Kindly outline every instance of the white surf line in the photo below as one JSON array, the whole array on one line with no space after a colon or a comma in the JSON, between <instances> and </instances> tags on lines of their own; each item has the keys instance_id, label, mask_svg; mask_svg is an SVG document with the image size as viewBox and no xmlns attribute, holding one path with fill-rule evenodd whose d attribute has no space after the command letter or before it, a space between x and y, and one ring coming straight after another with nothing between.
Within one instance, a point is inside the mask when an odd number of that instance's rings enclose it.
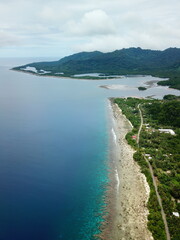
<instances>
[{"instance_id":1,"label":"white surf line","mask_svg":"<svg viewBox=\"0 0 180 240\"><path fill-rule=\"evenodd\" d=\"M115 175L117 183L117 192L119 192L119 188L120 182L119 176L117 168L115 170Z\"/></svg>"},{"instance_id":2,"label":"white surf line","mask_svg":"<svg viewBox=\"0 0 180 240\"><path fill-rule=\"evenodd\" d=\"M112 126L115 126L116 125L116 121L115 121L112 107L110 100L108 102L108 107L110 111L112 123Z\"/></svg>"},{"instance_id":3,"label":"white surf line","mask_svg":"<svg viewBox=\"0 0 180 240\"><path fill-rule=\"evenodd\" d=\"M117 137L113 128L111 130L115 144L117 145Z\"/></svg>"}]
</instances>

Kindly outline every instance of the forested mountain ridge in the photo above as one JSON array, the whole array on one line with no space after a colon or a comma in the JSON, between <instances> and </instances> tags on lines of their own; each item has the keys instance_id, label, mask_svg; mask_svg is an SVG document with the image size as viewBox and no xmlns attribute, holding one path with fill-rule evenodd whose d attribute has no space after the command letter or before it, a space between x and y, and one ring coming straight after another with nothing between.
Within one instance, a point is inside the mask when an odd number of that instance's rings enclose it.
<instances>
[{"instance_id":1,"label":"forested mountain ridge","mask_svg":"<svg viewBox=\"0 0 180 240\"><path fill-rule=\"evenodd\" d=\"M52 72L56 71L60 71L68 74L87 73L87 71L94 72L98 72L120 74L125 70L137 72L141 71L146 71L154 69L160 70L161 69L170 68L175 70L180 67L180 48L170 48L163 51L153 50L146 50L139 48L129 48L127 49L122 49L107 53L97 52L99 51L91 52L82 52L68 56L63 58L58 61L50 62L45 62L33 63L25 65L26 66L36 67L37 70L43 68L43 70L49 71L52 70Z\"/></svg>"},{"instance_id":2,"label":"forested mountain ridge","mask_svg":"<svg viewBox=\"0 0 180 240\"><path fill-rule=\"evenodd\" d=\"M47 75L57 75L61 73L65 76L71 76L75 74L92 73L115 74L119 74L123 75L130 74L147 74L165 77L170 77L172 76L179 77L180 69L180 48L169 48L163 51L157 50L152 50L137 48L130 48L126 49L122 49L107 53L103 53L98 51L90 52L82 52L71 55L63 58L58 61L50 62L43 62L33 63L18 67L14 68L14 70L19 70L23 71L27 67L33 67L37 69L37 74L40 73L40 70L48 71Z\"/></svg>"}]
</instances>

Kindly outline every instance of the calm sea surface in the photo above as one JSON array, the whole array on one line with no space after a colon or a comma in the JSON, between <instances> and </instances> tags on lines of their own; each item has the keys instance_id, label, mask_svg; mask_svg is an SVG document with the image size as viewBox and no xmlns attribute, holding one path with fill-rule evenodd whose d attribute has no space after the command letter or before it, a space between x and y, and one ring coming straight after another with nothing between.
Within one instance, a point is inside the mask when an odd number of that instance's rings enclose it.
<instances>
[{"instance_id":1,"label":"calm sea surface","mask_svg":"<svg viewBox=\"0 0 180 240\"><path fill-rule=\"evenodd\" d=\"M12 67L30 62L35 59L0 59L0 240L92 240L94 234L99 232L98 228L102 220L103 196L105 192L105 186L108 182L108 148L109 144L108 109L107 97L142 96L156 95L159 99L165 94L179 94L179 91L168 89L164 87L155 87L141 93L136 89L144 82L155 79L149 76L103 81L86 81L41 77L8 70ZM122 89L116 90L108 90L97 86L106 84L118 84L123 85Z\"/></svg>"}]
</instances>

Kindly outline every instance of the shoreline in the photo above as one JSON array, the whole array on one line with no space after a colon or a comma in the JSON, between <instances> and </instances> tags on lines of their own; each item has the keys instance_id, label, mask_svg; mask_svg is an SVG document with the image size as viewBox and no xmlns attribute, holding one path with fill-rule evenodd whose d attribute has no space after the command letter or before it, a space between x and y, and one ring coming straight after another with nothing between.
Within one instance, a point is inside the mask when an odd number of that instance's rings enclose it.
<instances>
[{"instance_id":1,"label":"shoreline","mask_svg":"<svg viewBox=\"0 0 180 240\"><path fill-rule=\"evenodd\" d=\"M132 125L130 123L122 113L118 106L110 101L111 108L112 126L112 136L111 163L111 170L110 177L111 181L110 186L107 192L107 208L108 216L106 220L106 225L102 232L100 236L101 239L107 240L111 239L116 240L152 240L153 238L151 233L147 227L147 217L149 213L147 206L148 198L149 200L150 189L146 179L145 175L141 173L140 166L134 161L133 156L134 152L135 152L127 142L125 138L126 134L132 129Z\"/></svg>"},{"instance_id":2,"label":"shoreline","mask_svg":"<svg viewBox=\"0 0 180 240\"><path fill-rule=\"evenodd\" d=\"M64 79L80 80L88 80L86 81L91 80L92 82L92 80L96 81L99 80L97 81L101 80L99 81L106 80L114 80L118 78L101 78L103 79L99 78L95 79L91 78L93 79L89 78L80 78L63 76L62 74L62 76L56 75L58 76L54 75L50 75L40 74L33 72L25 71L21 70L17 70L12 68L11 70L10 68L10 70L23 73L37 76L42 77L46 77Z\"/></svg>"},{"instance_id":3,"label":"shoreline","mask_svg":"<svg viewBox=\"0 0 180 240\"><path fill-rule=\"evenodd\" d=\"M122 79L122 76L118 78L117 77L111 78L96 78L98 79L92 78L82 78L67 76L59 75L55 76L57 75L50 75L40 74L33 72L26 71L14 69L12 68L9 70L23 73L37 76L42 77L50 77L55 78L66 79L83 80L92 80L90 81L94 80L97 81L101 80L99 81L106 80L113 80ZM162 80L157 81L159 80L153 80L149 81L148 81L144 83L150 86L148 87L152 87L154 83L156 83ZM150 75L136 75L138 76L134 75L130 76L130 75L128 76L127 74L127 77L137 77L137 76L141 77L148 76L152 76ZM109 85L100 85L99 87L108 89L112 89L108 87L110 86ZM122 75L125 76L126 78L126 75ZM152 82L152 85L151 83Z\"/></svg>"}]
</instances>

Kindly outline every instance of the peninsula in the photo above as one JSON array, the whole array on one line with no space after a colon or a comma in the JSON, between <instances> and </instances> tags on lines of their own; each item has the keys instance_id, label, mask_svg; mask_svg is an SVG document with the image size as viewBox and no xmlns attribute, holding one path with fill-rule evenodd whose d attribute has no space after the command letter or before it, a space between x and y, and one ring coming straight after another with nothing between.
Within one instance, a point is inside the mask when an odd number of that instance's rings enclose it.
<instances>
[{"instance_id":1,"label":"peninsula","mask_svg":"<svg viewBox=\"0 0 180 240\"><path fill-rule=\"evenodd\" d=\"M31 63L21 66L12 68L15 70L38 75L41 76L68 77L82 79L109 79L118 77L122 75L150 75L158 77L168 78L170 80L162 81L157 82L160 85L167 85L173 88L180 89L180 78L179 74L180 68L180 48L169 48L163 51L157 50L150 50L138 48L129 48L127 49L122 49L107 53L103 53L98 51L90 52L82 52L65 57L57 61L49 62L43 62Z\"/></svg>"}]
</instances>

